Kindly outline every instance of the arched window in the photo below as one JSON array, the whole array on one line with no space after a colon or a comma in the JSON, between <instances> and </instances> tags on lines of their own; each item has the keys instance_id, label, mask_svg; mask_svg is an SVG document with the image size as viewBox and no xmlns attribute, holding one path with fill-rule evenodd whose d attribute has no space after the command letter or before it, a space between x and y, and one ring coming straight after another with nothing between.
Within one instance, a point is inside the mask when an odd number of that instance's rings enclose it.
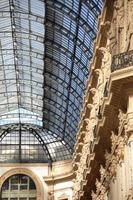
<instances>
[{"instance_id":1,"label":"arched window","mask_svg":"<svg viewBox=\"0 0 133 200\"><path fill-rule=\"evenodd\" d=\"M17 174L10 177L3 183L1 190L1 199L4 200L36 200L36 188L35 184L31 178L29 176L21 174Z\"/></svg>"}]
</instances>

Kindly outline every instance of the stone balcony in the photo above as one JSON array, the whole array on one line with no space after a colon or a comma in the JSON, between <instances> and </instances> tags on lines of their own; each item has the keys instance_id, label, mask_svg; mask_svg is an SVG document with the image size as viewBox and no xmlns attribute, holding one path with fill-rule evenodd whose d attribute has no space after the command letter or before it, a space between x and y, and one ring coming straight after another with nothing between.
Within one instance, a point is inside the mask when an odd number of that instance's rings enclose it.
<instances>
[{"instance_id":1,"label":"stone balcony","mask_svg":"<svg viewBox=\"0 0 133 200\"><path fill-rule=\"evenodd\" d=\"M105 87L104 93L104 97L103 102L99 109L98 116L98 122L94 130L94 136L95 140L94 141L91 145L91 152L93 152L94 157L88 162L89 170L88 168L89 173L87 173L87 179L85 173L83 180L84 180L86 184L83 184L81 188L82 188L82 194L81 194L79 199L83 199L84 193L84 191L88 191L92 189L88 187L92 181L93 180L98 176L97 169L99 168L99 164L105 165L104 164L105 162L104 157L104 153L103 153L107 148L108 152L110 148L110 140L112 128L117 132L116 135L119 132L123 133L123 130L125 126L125 122L118 130L119 122L118 116L119 112L119 107L120 109L124 108L125 110L123 111L127 112L128 93L129 89L131 91L133 87L133 51L129 51L131 52L127 52L117 55L115 55L112 60L111 71L110 79L109 80ZM79 160L77 152L75 152L75 160L77 159ZM129 114L129 121L131 124L130 115L133 113ZM76 146L78 150L80 143ZM91 170L95 168L95 170Z\"/></svg>"},{"instance_id":2,"label":"stone balcony","mask_svg":"<svg viewBox=\"0 0 133 200\"><path fill-rule=\"evenodd\" d=\"M133 50L126 52L116 55L113 56L112 60L111 71L113 72L120 69L126 68L132 66L133 66Z\"/></svg>"}]
</instances>

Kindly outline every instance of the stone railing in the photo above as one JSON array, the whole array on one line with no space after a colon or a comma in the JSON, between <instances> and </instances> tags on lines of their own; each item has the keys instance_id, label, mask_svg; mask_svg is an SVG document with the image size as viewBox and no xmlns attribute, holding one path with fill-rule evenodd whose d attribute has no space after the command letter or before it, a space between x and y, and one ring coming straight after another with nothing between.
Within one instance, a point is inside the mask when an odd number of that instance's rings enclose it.
<instances>
[{"instance_id":1,"label":"stone railing","mask_svg":"<svg viewBox=\"0 0 133 200\"><path fill-rule=\"evenodd\" d=\"M126 52L116 55L113 56L112 60L111 71L113 72L117 70L125 68L133 65L133 50Z\"/></svg>"}]
</instances>

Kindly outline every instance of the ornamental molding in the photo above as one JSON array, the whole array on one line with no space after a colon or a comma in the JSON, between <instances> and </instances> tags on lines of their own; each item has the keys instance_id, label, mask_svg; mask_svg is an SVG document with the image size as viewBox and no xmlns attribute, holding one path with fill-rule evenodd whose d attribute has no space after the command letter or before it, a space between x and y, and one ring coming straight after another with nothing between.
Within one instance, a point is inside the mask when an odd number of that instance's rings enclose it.
<instances>
[{"instance_id":1,"label":"ornamental molding","mask_svg":"<svg viewBox=\"0 0 133 200\"><path fill-rule=\"evenodd\" d=\"M2 186L6 179L7 179L11 176L15 175L16 174L23 174L29 176L34 182L36 186L37 194L37 200L43 200L44 198L44 186L38 176L32 171L28 169L20 167L21 168L15 168L14 166L14 168L10 170L3 174L0 178L0 190Z\"/></svg>"}]
</instances>

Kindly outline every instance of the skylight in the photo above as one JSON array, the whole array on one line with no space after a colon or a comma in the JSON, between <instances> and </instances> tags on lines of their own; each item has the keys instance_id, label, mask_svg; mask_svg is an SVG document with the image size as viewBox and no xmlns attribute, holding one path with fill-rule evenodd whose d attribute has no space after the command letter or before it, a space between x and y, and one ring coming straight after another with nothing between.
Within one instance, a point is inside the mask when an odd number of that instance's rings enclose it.
<instances>
[{"instance_id":1,"label":"skylight","mask_svg":"<svg viewBox=\"0 0 133 200\"><path fill-rule=\"evenodd\" d=\"M5 155L0 162L35 162L49 162L66 159L70 159L72 155L82 104L85 86L89 71L88 66L93 52L93 40L95 39L97 30L97 20L102 8L102 0L48 0L45 2L42 0L2 0L0 2L0 154ZM17 141L16 145L10 141Z\"/></svg>"}]
</instances>

